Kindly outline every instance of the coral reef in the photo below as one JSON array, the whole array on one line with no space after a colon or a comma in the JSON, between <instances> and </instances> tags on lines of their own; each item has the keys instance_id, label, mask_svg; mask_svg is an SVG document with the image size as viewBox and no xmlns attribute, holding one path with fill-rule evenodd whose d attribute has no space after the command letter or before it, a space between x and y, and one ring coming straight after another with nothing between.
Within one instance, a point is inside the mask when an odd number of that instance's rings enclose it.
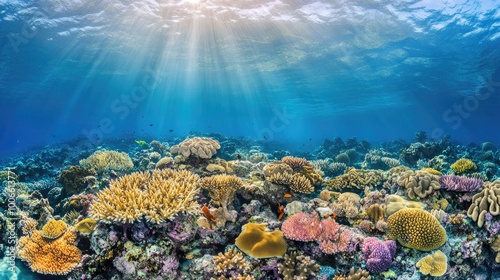
<instances>
[{"instance_id":1,"label":"coral reef","mask_svg":"<svg viewBox=\"0 0 500 280\"><path fill-rule=\"evenodd\" d=\"M482 191L475 194L472 198L472 203L469 208L467 212L468 217L472 218L472 220L477 222L477 226L481 228L484 224L486 214L488 213L493 216L496 216L500 214L500 180L497 180L493 182L486 182L484 187Z\"/></svg>"},{"instance_id":2,"label":"coral reef","mask_svg":"<svg viewBox=\"0 0 500 280\"><path fill-rule=\"evenodd\" d=\"M350 168L346 173L338 177L326 182L326 184L329 188L333 190L337 190L345 188L352 188L363 189L366 187L372 188L380 183L383 177L381 171L377 170L363 170L352 168Z\"/></svg>"},{"instance_id":3,"label":"coral reef","mask_svg":"<svg viewBox=\"0 0 500 280\"><path fill-rule=\"evenodd\" d=\"M237 247L248 255L254 258L267 258L284 255L287 249L287 245L283 237L283 233L279 230L275 230L272 232L266 231L266 224L248 223L242 227L242 231L235 241Z\"/></svg>"},{"instance_id":4,"label":"coral reef","mask_svg":"<svg viewBox=\"0 0 500 280\"><path fill-rule=\"evenodd\" d=\"M402 187L406 188L408 197L412 199L418 198L424 198L434 193L435 191L440 189L439 176L423 171L418 170L416 171L408 171L401 173L397 180L397 184Z\"/></svg>"},{"instance_id":5,"label":"coral reef","mask_svg":"<svg viewBox=\"0 0 500 280\"><path fill-rule=\"evenodd\" d=\"M362 253L362 258L366 263L366 267L370 273L380 273L388 270L391 264L396 252L396 243L392 240L382 241L375 237L368 237L363 240Z\"/></svg>"},{"instance_id":6,"label":"coral reef","mask_svg":"<svg viewBox=\"0 0 500 280\"><path fill-rule=\"evenodd\" d=\"M416 264L416 267L419 268L420 272L425 275L430 274L430 276L438 277L442 276L446 273L447 269L447 261L448 259L444 253L439 250L437 250L434 254L428 255L419 260Z\"/></svg>"},{"instance_id":7,"label":"coral reef","mask_svg":"<svg viewBox=\"0 0 500 280\"><path fill-rule=\"evenodd\" d=\"M446 242L447 238L446 232L437 219L432 215L424 210L423 209L408 209L402 209L388 217L388 235L390 239L396 240L403 246L423 251L428 251L436 249L442 246Z\"/></svg>"},{"instance_id":8,"label":"coral reef","mask_svg":"<svg viewBox=\"0 0 500 280\"><path fill-rule=\"evenodd\" d=\"M236 278L238 279L251 276L250 272L252 267L249 261L246 260L243 255L234 248L229 248L224 254L220 253L216 256L213 257L214 265L214 273L219 279L223 277L230 278Z\"/></svg>"},{"instance_id":9,"label":"coral reef","mask_svg":"<svg viewBox=\"0 0 500 280\"><path fill-rule=\"evenodd\" d=\"M174 154L180 154L186 157L194 156L203 159L208 159L217 153L217 150L221 148L219 141L210 138L200 137L195 137L191 138L188 138L176 145L174 145L170 148L170 152Z\"/></svg>"},{"instance_id":10,"label":"coral reef","mask_svg":"<svg viewBox=\"0 0 500 280\"><path fill-rule=\"evenodd\" d=\"M93 201L90 209L90 213L94 219L110 223L114 222L131 223L144 218L153 223L158 223L163 222L171 218L176 214L180 212L191 212L196 213L200 207L196 200L199 190L200 181L199 176L188 171L177 171L167 169L163 170L156 170L151 173L147 172L139 172L124 176L118 180L111 182L110 187L97 193L97 199Z\"/></svg>"},{"instance_id":11,"label":"coral reef","mask_svg":"<svg viewBox=\"0 0 500 280\"><path fill-rule=\"evenodd\" d=\"M225 220L234 221L234 219L229 212L227 207L231 204L234 199L235 192L243 186L243 182L239 177L232 175L227 175L224 174L220 175L215 175L208 177L203 178L201 181L201 187L206 190L208 190L209 195L213 202L222 207L222 216Z\"/></svg>"},{"instance_id":12,"label":"coral reef","mask_svg":"<svg viewBox=\"0 0 500 280\"><path fill-rule=\"evenodd\" d=\"M483 185L483 180L476 178L470 178L465 176L449 175L442 175L439 180L441 185L441 189L449 191L462 192L473 192L477 191L481 189Z\"/></svg>"},{"instance_id":13,"label":"coral reef","mask_svg":"<svg viewBox=\"0 0 500 280\"><path fill-rule=\"evenodd\" d=\"M309 279L317 275L318 271L320 270L320 266L313 260L308 256L298 255L296 251L292 251L284 256L284 261L278 265L278 272L282 275L284 280L304 279Z\"/></svg>"},{"instance_id":14,"label":"coral reef","mask_svg":"<svg viewBox=\"0 0 500 280\"><path fill-rule=\"evenodd\" d=\"M88 158L80 160L80 165L87 168L91 168L95 170L99 174L106 172L112 171L125 173L130 171L133 167L133 163L129 155L123 152L119 152L110 150L106 150L102 151L96 151L91 155Z\"/></svg>"}]
</instances>

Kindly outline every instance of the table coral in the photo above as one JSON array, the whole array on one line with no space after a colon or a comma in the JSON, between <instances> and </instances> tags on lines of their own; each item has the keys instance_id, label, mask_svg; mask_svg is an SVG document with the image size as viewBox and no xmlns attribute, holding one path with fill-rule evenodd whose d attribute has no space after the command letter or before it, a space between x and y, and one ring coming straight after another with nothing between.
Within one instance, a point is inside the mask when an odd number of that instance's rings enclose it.
<instances>
[{"instance_id":1,"label":"table coral","mask_svg":"<svg viewBox=\"0 0 500 280\"><path fill-rule=\"evenodd\" d=\"M188 171L176 171L168 169L156 170L152 172L137 172L122 177L118 180L112 181L109 187L97 193L97 199L93 201L90 210L90 214L94 219L104 221L110 223L114 222L129 223L145 218L152 223L160 223L170 219L179 212L188 212L197 213L201 207L196 201L199 190L200 181L199 176Z\"/></svg>"},{"instance_id":2,"label":"table coral","mask_svg":"<svg viewBox=\"0 0 500 280\"><path fill-rule=\"evenodd\" d=\"M279 256L283 256L287 249L287 245L283 237L283 233L279 230L275 230L272 232L266 231L267 224L248 223L242 227L242 231L235 241L237 247L248 255L254 258L267 258Z\"/></svg>"},{"instance_id":3,"label":"table coral","mask_svg":"<svg viewBox=\"0 0 500 280\"><path fill-rule=\"evenodd\" d=\"M388 217L388 235L390 239L396 240L403 246L423 251L428 251L436 249L442 246L446 242L447 238L446 232L437 219L425 210L409 208L411 209L402 209Z\"/></svg>"},{"instance_id":4,"label":"table coral","mask_svg":"<svg viewBox=\"0 0 500 280\"><path fill-rule=\"evenodd\" d=\"M388 270L391 264L396 252L396 245L395 241L391 240L383 241L375 237L368 237L364 239L362 249L362 258L366 263L366 267L370 273L380 273Z\"/></svg>"},{"instance_id":5,"label":"table coral","mask_svg":"<svg viewBox=\"0 0 500 280\"><path fill-rule=\"evenodd\" d=\"M299 171L305 166L312 166L312 164L304 158L301 158L289 156L286 156L281 159L282 162L287 164L288 165L295 171Z\"/></svg>"},{"instance_id":6,"label":"table coral","mask_svg":"<svg viewBox=\"0 0 500 280\"><path fill-rule=\"evenodd\" d=\"M72 231L68 230L65 234L58 238L53 240L46 239L42 236L40 231L34 230L30 236L24 236L19 239L18 254L21 259L27 262L31 269L36 272L43 274L62 275L66 275L78 265L82 256L80 250L74 245L76 237Z\"/></svg>"},{"instance_id":7,"label":"table coral","mask_svg":"<svg viewBox=\"0 0 500 280\"><path fill-rule=\"evenodd\" d=\"M442 276L446 273L447 269L447 258L445 254L439 250L434 253L435 254L428 255L419 260L416 265L420 270L421 273L425 275L430 274L430 276Z\"/></svg>"},{"instance_id":8,"label":"table coral","mask_svg":"<svg viewBox=\"0 0 500 280\"><path fill-rule=\"evenodd\" d=\"M500 180L497 180L493 182L486 182L481 192L475 194L472 198L472 203L469 208L467 214L472 220L477 222L478 227L483 227L485 220L485 215L489 212L492 216L496 216L500 214Z\"/></svg>"},{"instance_id":9,"label":"table coral","mask_svg":"<svg viewBox=\"0 0 500 280\"><path fill-rule=\"evenodd\" d=\"M174 154L181 154L185 157L188 157L192 155L202 159L208 159L215 155L221 147L219 141L210 138L202 137L195 137L191 138L188 138L176 145L174 145L170 148L170 152Z\"/></svg>"}]
</instances>

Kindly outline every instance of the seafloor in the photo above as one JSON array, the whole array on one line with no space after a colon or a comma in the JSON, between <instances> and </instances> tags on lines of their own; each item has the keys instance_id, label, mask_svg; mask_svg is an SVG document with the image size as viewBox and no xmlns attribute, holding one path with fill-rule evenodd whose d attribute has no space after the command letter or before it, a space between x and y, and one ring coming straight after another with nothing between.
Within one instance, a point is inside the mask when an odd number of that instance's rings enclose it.
<instances>
[{"instance_id":1,"label":"seafloor","mask_svg":"<svg viewBox=\"0 0 500 280\"><path fill-rule=\"evenodd\" d=\"M313 279L500 279L500 170L500 148L491 142L460 144L449 138L434 140L419 131L412 142L400 140L375 145L355 138L326 140L311 152L289 152L271 143L232 138L216 134L176 139L113 139L98 147L82 146L78 141L45 147L2 159L0 167L0 242L1 248L0 279Z\"/></svg>"}]
</instances>

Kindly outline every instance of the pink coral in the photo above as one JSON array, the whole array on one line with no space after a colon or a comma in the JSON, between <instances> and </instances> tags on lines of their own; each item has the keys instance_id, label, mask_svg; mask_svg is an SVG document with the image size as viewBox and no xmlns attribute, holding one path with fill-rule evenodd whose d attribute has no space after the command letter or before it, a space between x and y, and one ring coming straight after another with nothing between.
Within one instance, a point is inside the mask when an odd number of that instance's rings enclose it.
<instances>
[{"instance_id":1,"label":"pink coral","mask_svg":"<svg viewBox=\"0 0 500 280\"><path fill-rule=\"evenodd\" d=\"M321 232L320 223L319 219L317 214L296 213L285 221L283 222L282 227L282 231L285 237L289 239L303 242L314 241Z\"/></svg>"}]
</instances>

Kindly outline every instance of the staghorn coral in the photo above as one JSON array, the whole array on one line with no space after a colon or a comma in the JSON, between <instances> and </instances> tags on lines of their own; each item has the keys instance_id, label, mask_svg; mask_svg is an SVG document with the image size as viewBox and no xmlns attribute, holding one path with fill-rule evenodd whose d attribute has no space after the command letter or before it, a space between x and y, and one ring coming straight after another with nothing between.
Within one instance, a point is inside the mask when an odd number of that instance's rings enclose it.
<instances>
[{"instance_id":1,"label":"staghorn coral","mask_svg":"<svg viewBox=\"0 0 500 280\"><path fill-rule=\"evenodd\" d=\"M251 270L251 265L244 257L236 248L229 248L224 254L220 252L217 256L213 256L214 270L215 276L219 277L218 280L222 277L231 277L231 275L237 275L242 277L251 276L247 274L249 274Z\"/></svg>"},{"instance_id":2,"label":"staghorn coral","mask_svg":"<svg viewBox=\"0 0 500 280\"><path fill-rule=\"evenodd\" d=\"M416 201L409 201L397 195L389 195L387 201L386 213L389 216L401 209L414 208L419 208L421 209L425 206L421 203Z\"/></svg>"},{"instance_id":3,"label":"staghorn coral","mask_svg":"<svg viewBox=\"0 0 500 280\"><path fill-rule=\"evenodd\" d=\"M314 187L309 179L299 173L292 175L288 173L277 173L267 178L267 180L273 183L280 185L288 186L292 191L302 193L310 193L314 191Z\"/></svg>"},{"instance_id":4,"label":"staghorn coral","mask_svg":"<svg viewBox=\"0 0 500 280\"><path fill-rule=\"evenodd\" d=\"M215 175L208 177L206 177L201 180L201 184L202 188L208 190L209 195L213 202L221 206L223 211L223 216L226 218L224 219L233 221L233 219L229 213L227 207L234 199L235 191L243 187L243 182L239 177L232 175L228 175L223 174L219 175Z\"/></svg>"},{"instance_id":5,"label":"staghorn coral","mask_svg":"<svg viewBox=\"0 0 500 280\"><path fill-rule=\"evenodd\" d=\"M419 268L421 273L425 275L430 274L430 276L442 276L446 273L447 269L447 258L445 254L439 250L433 254L425 256L416 263L416 267Z\"/></svg>"},{"instance_id":6,"label":"staghorn coral","mask_svg":"<svg viewBox=\"0 0 500 280\"><path fill-rule=\"evenodd\" d=\"M428 251L436 249L442 246L446 242L447 238L446 231L435 217L422 209L402 209L388 217L388 235L390 239L397 240L402 245L406 247L416 249L422 251Z\"/></svg>"},{"instance_id":7,"label":"staghorn coral","mask_svg":"<svg viewBox=\"0 0 500 280\"><path fill-rule=\"evenodd\" d=\"M424 198L430 195L435 191L440 189L439 176L423 171L418 170L416 171L410 171L404 172L399 176L397 180L397 184L402 187L406 188L407 192L409 198L414 199L417 197Z\"/></svg>"},{"instance_id":8,"label":"staghorn coral","mask_svg":"<svg viewBox=\"0 0 500 280\"><path fill-rule=\"evenodd\" d=\"M471 173L477 169L477 167L474 162L473 163L470 159L462 158L458 160L450 166L454 172L456 174Z\"/></svg>"},{"instance_id":9,"label":"staghorn coral","mask_svg":"<svg viewBox=\"0 0 500 280\"><path fill-rule=\"evenodd\" d=\"M125 173L130 171L134 167L131 159L126 153L109 150L104 150L102 151L96 151L86 159L80 160L80 165L81 165L87 168L91 168L95 170L99 174L110 171L116 171Z\"/></svg>"},{"instance_id":10,"label":"staghorn coral","mask_svg":"<svg viewBox=\"0 0 500 280\"><path fill-rule=\"evenodd\" d=\"M382 179L382 172L378 170L363 170L352 168L350 168L346 173L325 183L331 189L336 190L344 188L352 188L363 189L366 187L372 188L380 183Z\"/></svg>"},{"instance_id":11,"label":"staghorn coral","mask_svg":"<svg viewBox=\"0 0 500 280\"><path fill-rule=\"evenodd\" d=\"M109 223L113 222L130 223L137 221L144 218L153 223L160 223L170 219L179 212L197 212L200 207L196 200L199 190L199 176L188 171L176 171L168 169L156 170L151 173L147 172L137 172L122 177L118 180L112 181L109 187L99 192L96 200L94 200L90 208L90 213L93 218L97 220L101 220Z\"/></svg>"},{"instance_id":12,"label":"staghorn coral","mask_svg":"<svg viewBox=\"0 0 500 280\"><path fill-rule=\"evenodd\" d=\"M487 213L491 214L492 216L496 216L500 214L500 180L497 180L493 182L486 182L481 192L475 194L472 198L472 203L469 208L467 212L468 217L477 222L478 227L482 227L484 223L485 217Z\"/></svg>"},{"instance_id":13,"label":"staghorn coral","mask_svg":"<svg viewBox=\"0 0 500 280\"><path fill-rule=\"evenodd\" d=\"M291 253L285 254L283 262L278 265L278 272L282 275L284 280L306 280L316 276L318 271L320 270L320 266L313 260L308 256L301 255L297 255L297 251L292 251Z\"/></svg>"},{"instance_id":14,"label":"staghorn coral","mask_svg":"<svg viewBox=\"0 0 500 280\"><path fill-rule=\"evenodd\" d=\"M442 175L439 180L443 190L459 192L473 192L477 191L481 189L483 185L483 180L476 178L469 178L465 176L449 175Z\"/></svg>"},{"instance_id":15,"label":"staghorn coral","mask_svg":"<svg viewBox=\"0 0 500 280\"><path fill-rule=\"evenodd\" d=\"M51 240L56 239L63 235L66 231L67 229L67 225L64 221L60 220L50 219L42 228L42 229L40 233L43 237Z\"/></svg>"},{"instance_id":16,"label":"staghorn coral","mask_svg":"<svg viewBox=\"0 0 500 280\"><path fill-rule=\"evenodd\" d=\"M24 236L19 239L18 250L18 254L19 258L27 262L30 268L34 271L42 274L61 275L65 275L72 271L78 264L82 256L80 250L74 245L76 237L74 233L70 230L60 237L53 240L48 240L43 237L40 231L34 230L30 236Z\"/></svg>"},{"instance_id":17,"label":"staghorn coral","mask_svg":"<svg viewBox=\"0 0 500 280\"><path fill-rule=\"evenodd\" d=\"M267 258L279 256L282 256L286 253L287 245L283 237L283 233L279 230L275 230L272 232L266 231L266 223L259 224L255 223L248 223L242 226L242 231L235 241L237 247L248 255L254 258Z\"/></svg>"},{"instance_id":18,"label":"staghorn coral","mask_svg":"<svg viewBox=\"0 0 500 280\"><path fill-rule=\"evenodd\" d=\"M184 156L184 157L188 157L192 155L202 159L208 159L217 153L217 150L221 148L219 141L210 138L202 137L194 137L192 138L187 138L180 143L176 145L174 145L170 148L170 152L174 154L180 154Z\"/></svg>"},{"instance_id":19,"label":"staghorn coral","mask_svg":"<svg viewBox=\"0 0 500 280\"><path fill-rule=\"evenodd\" d=\"M311 166L313 165L304 158L301 158L289 156L285 156L280 160L284 163L288 165L295 171L299 171L305 166Z\"/></svg>"}]
</instances>

